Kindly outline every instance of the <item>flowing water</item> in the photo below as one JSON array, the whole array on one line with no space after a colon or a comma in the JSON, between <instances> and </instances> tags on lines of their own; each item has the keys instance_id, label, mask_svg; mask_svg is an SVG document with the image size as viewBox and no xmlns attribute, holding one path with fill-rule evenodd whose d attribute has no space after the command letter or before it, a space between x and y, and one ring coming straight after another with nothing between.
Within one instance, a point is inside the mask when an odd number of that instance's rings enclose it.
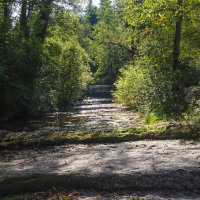
<instances>
[{"instance_id":1,"label":"flowing water","mask_svg":"<svg viewBox=\"0 0 200 200\"><path fill-rule=\"evenodd\" d=\"M33 131L37 130L56 131L62 131L67 130L71 131L82 130L110 130L130 127L139 125L138 115L130 111L130 108L117 104L112 102L112 98L111 91L113 88L113 86L101 85L89 87L86 96L84 100L77 103L76 105L62 109L62 111L50 113L46 113L46 115L42 117L29 120L25 121L15 121L7 123L0 123L0 130L19 131Z\"/></svg>"}]
</instances>

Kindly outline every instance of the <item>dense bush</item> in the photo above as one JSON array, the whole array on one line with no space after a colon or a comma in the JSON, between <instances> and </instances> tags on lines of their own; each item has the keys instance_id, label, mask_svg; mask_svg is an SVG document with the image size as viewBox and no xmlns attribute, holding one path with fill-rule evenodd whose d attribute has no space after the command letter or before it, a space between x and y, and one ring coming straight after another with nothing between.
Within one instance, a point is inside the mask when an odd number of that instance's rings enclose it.
<instances>
[{"instance_id":1,"label":"dense bush","mask_svg":"<svg viewBox=\"0 0 200 200\"><path fill-rule=\"evenodd\" d=\"M84 49L80 45L78 41L77 36L76 30L70 30L70 32L66 32L66 26L60 26L58 22L65 19L65 24L68 24L68 22L73 21L79 25L77 21L77 17L67 13L62 15L58 15L58 19L49 28L49 33L43 46L43 55L41 59L42 63L36 81L35 90L33 98L32 106L31 110L33 114L43 113L49 111L57 109L62 106L66 106L75 102L82 97L84 91L85 91L88 84L91 79L91 74L89 66L89 58Z\"/></svg>"},{"instance_id":2,"label":"dense bush","mask_svg":"<svg viewBox=\"0 0 200 200\"><path fill-rule=\"evenodd\" d=\"M135 42L136 51L134 57L134 62L130 63L127 67L121 70L121 75L116 83L117 90L114 94L115 100L121 103L129 105L138 110L145 113L171 114L174 113L179 114L187 108L187 106L184 101L184 88L197 85L200 83L200 69L199 54L200 56L198 37L194 30L199 31L199 24L198 19L199 17L198 6L194 6L198 1L191 2L189 1L185 2L181 5L174 1L153 1L149 0L142 2L126 0L124 12L128 24L133 27L134 31L133 33ZM171 12L170 7L176 8L177 12Z\"/></svg>"},{"instance_id":3,"label":"dense bush","mask_svg":"<svg viewBox=\"0 0 200 200\"><path fill-rule=\"evenodd\" d=\"M1 88L0 109L1 113L0 116L4 116L5 118L9 118L15 115L23 115L29 113L29 107L33 93L36 75L40 64L40 57L41 49L39 44L33 39L24 40L24 38L18 33L10 30L10 32L5 35L1 35L3 41L1 41L3 45L0 48L0 69Z\"/></svg>"},{"instance_id":4,"label":"dense bush","mask_svg":"<svg viewBox=\"0 0 200 200\"><path fill-rule=\"evenodd\" d=\"M161 114L166 113L166 114L173 113L179 113L185 109L186 107L184 100L184 88L189 86L198 84L199 77L195 75L200 72L197 70L192 70L191 68L187 68L181 71L165 71L161 70L157 67L152 66L148 65L148 61L146 59L145 63L140 61L126 67L126 68L121 70L121 75L115 85L117 89L114 94L115 101L128 105L142 112L148 113L154 111ZM190 74L190 78L188 78L188 74Z\"/></svg>"},{"instance_id":5,"label":"dense bush","mask_svg":"<svg viewBox=\"0 0 200 200\"><path fill-rule=\"evenodd\" d=\"M26 7L24 0L17 5L21 8L20 13L16 18L11 17L14 9L15 2L5 1L4 5L0 7L0 29L2 30L0 36L0 94L0 119L9 119L16 116L38 115L48 111L56 110L61 106L73 103L79 99L83 93L91 79L91 75L89 67L89 58L85 51L80 44L80 37L82 33L82 27L79 16L57 5L54 5L52 0L49 5L43 4L43 1L33 4L34 9Z\"/></svg>"}]
</instances>

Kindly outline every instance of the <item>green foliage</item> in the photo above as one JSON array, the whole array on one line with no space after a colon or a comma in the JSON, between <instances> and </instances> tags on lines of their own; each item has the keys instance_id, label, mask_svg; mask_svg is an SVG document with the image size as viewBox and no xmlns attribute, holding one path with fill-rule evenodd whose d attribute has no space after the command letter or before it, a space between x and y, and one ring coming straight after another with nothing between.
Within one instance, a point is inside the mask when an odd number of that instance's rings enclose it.
<instances>
[{"instance_id":1,"label":"green foliage","mask_svg":"<svg viewBox=\"0 0 200 200\"><path fill-rule=\"evenodd\" d=\"M80 4L77 0L61 2L52 0L40 1L6 1L0 5L0 83L0 116L7 118L14 115L37 114L57 109L61 106L75 102L81 97L87 85L91 80L89 65L94 73L94 83L112 84L118 78L120 69L121 75L116 83L117 90L114 94L116 101L129 105L145 113L163 113L182 112L186 106L183 101L183 88L199 84L200 73L200 59L199 27L200 7L199 0L193 0L183 1L183 5L177 4L176 0L145 1L131 0L102 0L99 8L93 6L91 0L87 7L85 16L76 14ZM180 44L175 45L177 19L182 19L179 35ZM176 56L178 64L177 71L174 66ZM174 50L176 45L178 50ZM18 15L15 14L18 9Z\"/></svg>"},{"instance_id":2,"label":"green foliage","mask_svg":"<svg viewBox=\"0 0 200 200\"><path fill-rule=\"evenodd\" d=\"M60 42L58 37L50 37L52 38L47 38L47 42L46 46L47 50L47 59L45 65L49 66L49 62L52 66L51 67L52 70L50 71L51 75L55 77L54 82L54 86L53 86L56 91L58 95L58 102L62 105L75 102L79 98L81 97L82 93L86 88L87 85L91 78L88 63L88 56L76 41L72 41Z\"/></svg>"},{"instance_id":3,"label":"green foliage","mask_svg":"<svg viewBox=\"0 0 200 200\"><path fill-rule=\"evenodd\" d=\"M29 108L29 112L34 115L40 115L44 113L57 110L58 100L57 93L56 91L52 89L51 85L49 82L48 78L43 77L43 79L42 76L37 78L35 83L33 97L32 95L31 103Z\"/></svg>"},{"instance_id":4,"label":"green foliage","mask_svg":"<svg viewBox=\"0 0 200 200\"><path fill-rule=\"evenodd\" d=\"M1 115L7 118L11 117L14 115L20 115L26 113L28 109L30 102L32 94L37 70L39 63L40 49L40 45L33 40L29 39L30 40L25 40L17 33L13 34L11 30L5 35L5 39L2 34L2 44L0 51L0 55L1 59L0 63L1 67L1 77L2 81L1 94L2 92L1 99Z\"/></svg>"},{"instance_id":5,"label":"green foliage","mask_svg":"<svg viewBox=\"0 0 200 200\"><path fill-rule=\"evenodd\" d=\"M0 118L8 119L14 116L25 116L30 114L37 115L46 112L58 109L59 106L73 103L79 99L83 93L91 79L91 76L88 64L89 60L88 56L84 50L80 45L80 40L83 29L78 16L60 6L53 4L53 1L48 1L48 4L40 3L33 1L29 8L24 7L26 12L21 10L20 17L12 18L12 14L4 16L5 11L0 13L0 27L2 31L0 37L0 78L1 82L0 89L1 94L0 101ZM14 2L10 2L11 8ZM18 6L22 6L23 1ZM22 20L22 11L23 12L23 19ZM11 14L14 11L10 10Z\"/></svg>"},{"instance_id":6,"label":"green foliage","mask_svg":"<svg viewBox=\"0 0 200 200\"><path fill-rule=\"evenodd\" d=\"M93 63L97 68L94 74L94 82L100 84L112 84L116 79L118 75L120 68L129 61L131 48L130 46L131 42L129 39L130 34L130 30L126 27L124 22L120 15L120 9L113 6L110 0L106 0L101 3L101 5L97 12L98 23L93 27L93 32L91 33L92 41L89 52L93 61Z\"/></svg>"},{"instance_id":7,"label":"green foliage","mask_svg":"<svg viewBox=\"0 0 200 200\"><path fill-rule=\"evenodd\" d=\"M129 64L125 69L121 70L121 75L116 84L117 89L114 95L116 101L129 105L140 111L145 113L154 112L161 114L180 113L186 108L185 104L183 91L185 87L196 85L199 83L200 66L198 56L200 52L198 42L194 45L190 45L197 40L196 34L194 34L194 28L197 32L198 30L196 18L200 15L197 12L199 9L193 5L191 1L184 2L183 7L177 8L176 1L143 1L124 1L124 11L125 18L130 25L134 26L134 30L133 35L137 43L136 47L137 51L134 62ZM178 14L184 16L182 31L180 63L180 67L179 70L173 71L173 54L174 36L177 18ZM172 12L174 7L176 8L176 12ZM191 26L187 26L190 22Z\"/></svg>"},{"instance_id":8,"label":"green foliage","mask_svg":"<svg viewBox=\"0 0 200 200\"><path fill-rule=\"evenodd\" d=\"M91 79L91 75L88 64L88 56L84 50L80 45L78 41L78 37L77 33L81 30L77 16L63 12L58 14L54 19L55 20L52 24L48 29L49 33L46 38L46 41L43 45L43 49L42 64L37 77L36 81L35 92L34 92L32 112L35 114L42 113L53 110L56 110L58 107L67 105L75 102L81 97Z\"/></svg>"},{"instance_id":9,"label":"green foliage","mask_svg":"<svg viewBox=\"0 0 200 200\"><path fill-rule=\"evenodd\" d=\"M200 120L200 100L198 100L196 101L191 103L188 107L188 108L187 112L183 114L183 119L184 119L182 123L184 123L182 124L188 126L191 131L198 133L200 129L200 122L199 124Z\"/></svg>"},{"instance_id":10,"label":"green foliage","mask_svg":"<svg viewBox=\"0 0 200 200\"><path fill-rule=\"evenodd\" d=\"M115 101L119 102L123 104L128 105L144 113L154 111L161 114L168 113L179 113L184 110L185 106L184 99L184 93L183 95L184 88L188 86L188 85L197 84L198 78L189 80L187 77L188 70L186 71L184 70L180 72L166 71L161 70L157 67L151 66L148 60L142 61L141 60L129 66L125 69L121 70L121 75L116 84L117 89L114 93ZM195 77L195 74L191 71L191 77Z\"/></svg>"},{"instance_id":11,"label":"green foliage","mask_svg":"<svg viewBox=\"0 0 200 200\"><path fill-rule=\"evenodd\" d=\"M143 105L146 99L146 95L147 87L149 80L145 78L144 79L144 74L142 70L138 68L138 69L133 68L133 66L129 66L125 69L122 69L121 71L121 75L115 85L117 89L114 93L115 101L119 102L123 104L131 106L134 108L141 107L139 106Z\"/></svg>"},{"instance_id":12,"label":"green foliage","mask_svg":"<svg viewBox=\"0 0 200 200\"><path fill-rule=\"evenodd\" d=\"M144 118L146 123L150 125L152 125L156 123L159 119L159 115L158 117L155 113L148 113L150 114L146 114Z\"/></svg>"},{"instance_id":13,"label":"green foliage","mask_svg":"<svg viewBox=\"0 0 200 200\"><path fill-rule=\"evenodd\" d=\"M92 5L92 0L89 0L88 7L87 5L86 12L86 17L88 21L91 26L91 27L95 25L98 21L97 16L97 12L96 14L97 10L97 7Z\"/></svg>"},{"instance_id":14,"label":"green foliage","mask_svg":"<svg viewBox=\"0 0 200 200\"><path fill-rule=\"evenodd\" d=\"M44 65L51 66L50 72L53 77L54 75L54 82L53 87L56 91L58 96L58 104L63 105L74 102L80 98L87 86L87 85L91 79L91 75L88 64L89 60L88 56L84 50L80 45L78 41L77 33L81 28L78 27L78 17L71 15L71 16L66 13L58 22L64 19L67 26L62 26L64 25L59 26L53 25L49 27L51 34L47 37L45 45L45 56ZM71 32L66 32L68 26L72 27ZM74 31L73 30L74 23L70 24L73 20L76 24Z\"/></svg>"}]
</instances>

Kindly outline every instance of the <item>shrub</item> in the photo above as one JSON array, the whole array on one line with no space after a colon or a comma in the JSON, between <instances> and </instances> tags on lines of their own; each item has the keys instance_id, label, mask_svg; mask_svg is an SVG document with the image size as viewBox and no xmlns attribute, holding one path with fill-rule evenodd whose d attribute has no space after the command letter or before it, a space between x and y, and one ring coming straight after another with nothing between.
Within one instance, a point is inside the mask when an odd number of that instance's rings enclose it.
<instances>
[{"instance_id":1,"label":"shrub","mask_svg":"<svg viewBox=\"0 0 200 200\"><path fill-rule=\"evenodd\" d=\"M183 125L185 124L192 130L190 131L196 132L196 133L200 131L200 122L199 124L200 120L200 100L193 102L189 105L187 112L183 114L184 119L183 124Z\"/></svg>"},{"instance_id":2,"label":"shrub","mask_svg":"<svg viewBox=\"0 0 200 200\"><path fill-rule=\"evenodd\" d=\"M159 120L159 116L154 113L150 113L146 114L144 118L146 123L150 125L152 125L158 121Z\"/></svg>"},{"instance_id":3,"label":"shrub","mask_svg":"<svg viewBox=\"0 0 200 200\"><path fill-rule=\"evenodd\" d=\"M175 71L177 72L163 70L163 68L156 66L152 66L148 60L145 62L139 61L121 70L121 75L118 80L115 84L117 89L114 93L114 97L115 101L123 104L128 105L141 112L145 113L149 113L154 112L160 114L158 115L165 114L179 113L184 110L186 106L184 100L184 87L190 83L185 83L184 74L186 72Z\"/></svg>"}]
</instances>

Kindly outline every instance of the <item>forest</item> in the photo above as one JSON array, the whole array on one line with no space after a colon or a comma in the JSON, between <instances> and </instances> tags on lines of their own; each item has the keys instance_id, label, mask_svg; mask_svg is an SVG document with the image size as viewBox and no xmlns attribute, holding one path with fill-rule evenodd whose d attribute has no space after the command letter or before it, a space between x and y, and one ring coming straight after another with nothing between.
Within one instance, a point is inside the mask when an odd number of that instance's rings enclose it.
<instances>
[{"instance_id":1,"label":"forest","mask_svg":"<svg viewBox=\"0 0 200 200\"><path fill-rule=\"evenodd\" d=\"M42 0L0 0L0 199L82 200L83 199L99 200L120 199L129 200L172 199L177 200L200 199L200 71L200 0Z\"/></svg>"},{"instance_id":2,"label":"forest","mask_svg":"<svg viewBox=\"0 0 200 200\"><path fill-rule=\"evenodd\" d=\"M116 88L114 95L115 101L129 106L142 113L158 113L158 115L180 115L185 112L188 106L184 100L184 89L193 86L199 86L200 68L200 41L199 37L200 29L200 4L199 0L172 0L168 1L162 0L158 1L142 0L102 0L98 7L94 6L92 0L87 1L69 0L20 0L3 0L0 6L0 78L1 84L0 111L1 119L7 120L17 116L23 117L29 115L40 115L46 112L58 110L64 105L71 104L82 98L88 84L114 84Z\"/></svg>"}]
</instances>

